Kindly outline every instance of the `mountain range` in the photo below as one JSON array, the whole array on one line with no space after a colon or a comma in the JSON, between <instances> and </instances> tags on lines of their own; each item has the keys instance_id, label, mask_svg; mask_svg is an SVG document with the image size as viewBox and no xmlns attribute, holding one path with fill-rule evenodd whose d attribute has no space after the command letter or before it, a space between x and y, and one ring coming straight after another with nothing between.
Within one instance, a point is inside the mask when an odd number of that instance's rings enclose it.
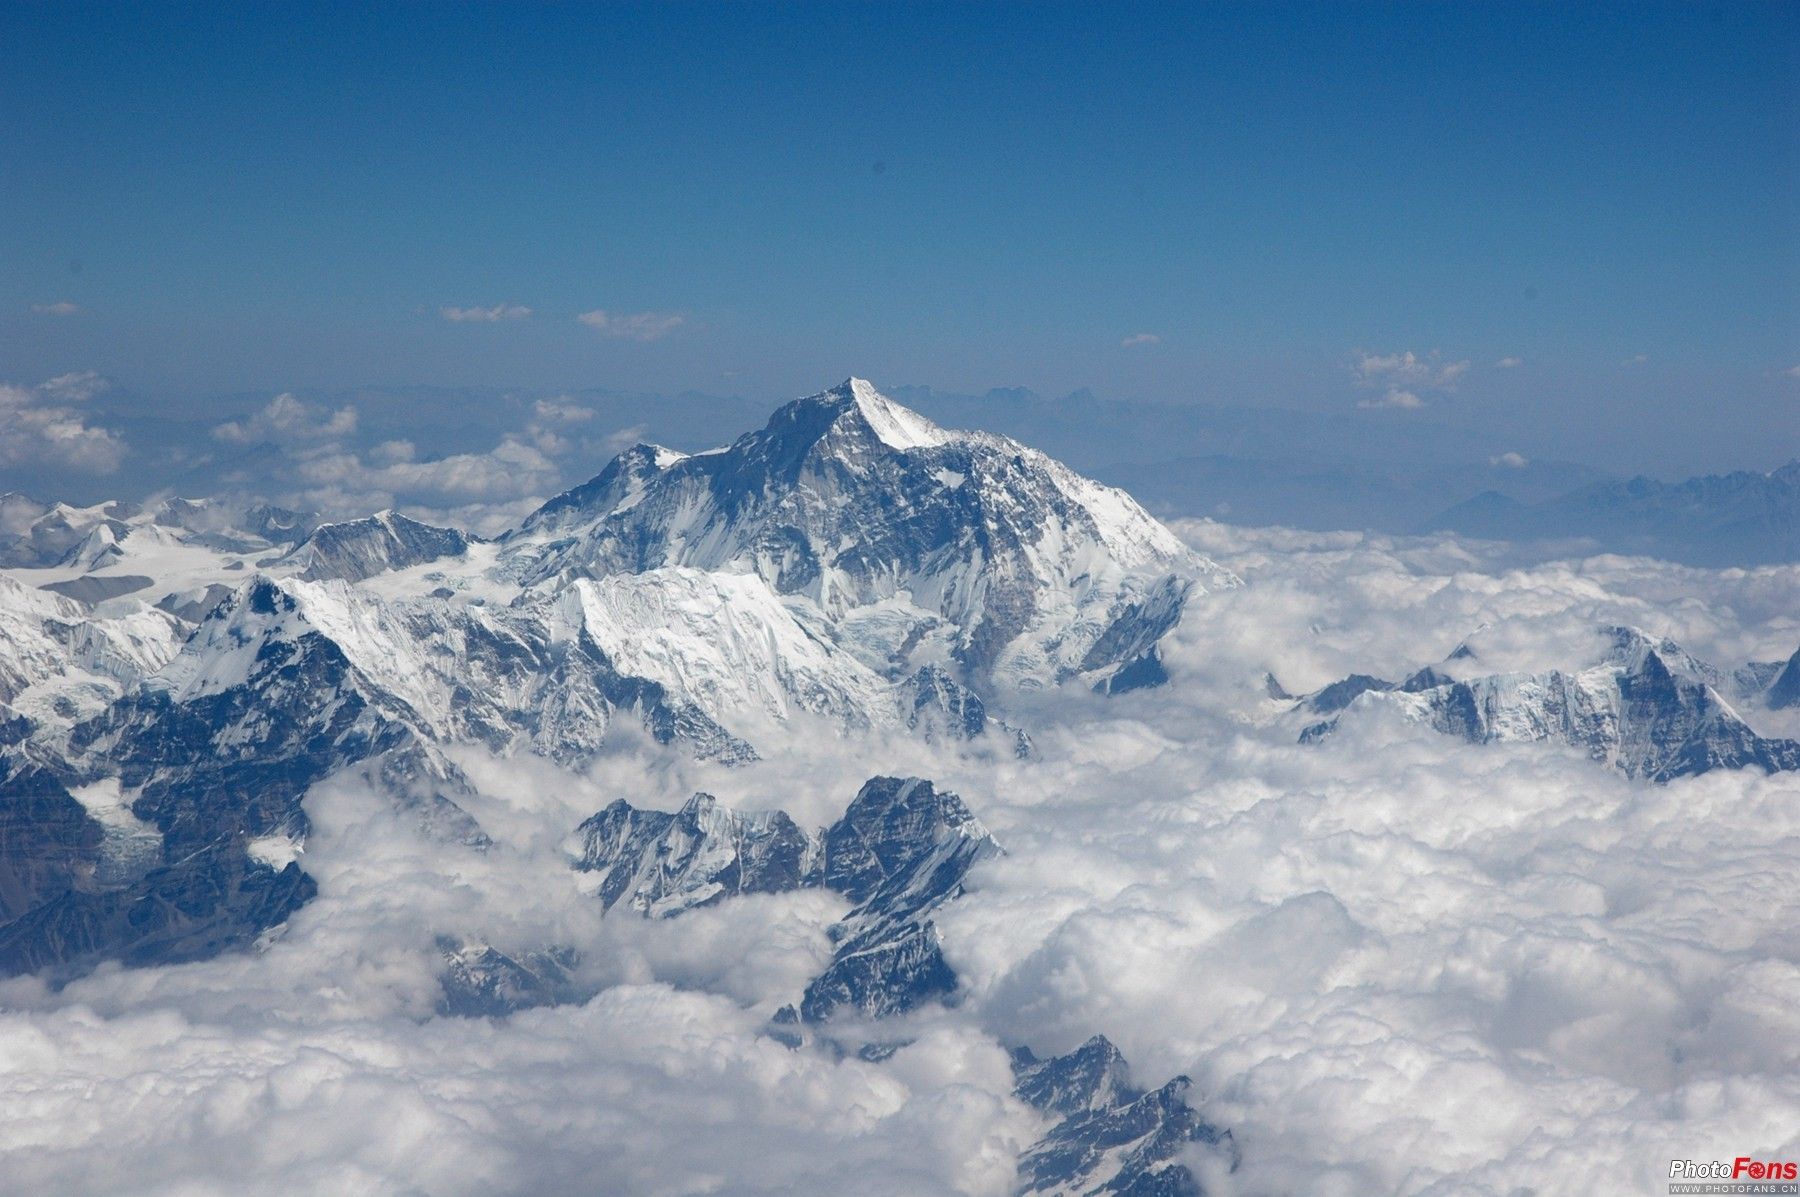
<instances>
[{"instance_id":1,"label":"mountain range","mask_svg":"<svg viewBox=\"0 0 1800 1197\"><path fill-rule=\"evenodd\" d=\"M731 768L825 735L854 746L923 741L998 760L1031 753L1027 711L1056 690L1113 695L1165 683L1164 638L1239 578L1191 549L1131 498L1005 436L946 430L856 378L790 404L727 446L694 454L642 443L492 538L425 523L391 510L338 522L275 507L196 498L74 506L0 497L0 974L36 973L57 985L107 962L150 966L198 960L266 941L318 893L304 865L311 789L333 775L359 776L422 834L455 853L493 850L466 755L535 756L578 771L625 743ZM937 921L1005 850L967 802L923 777L872 776L826 827L701 793L670 812L621 796L567 830L569 885L615 918L672 919L746 895L818 890L842 899L825 962L766 1026L789 1047L884 1056L915 1016L963 997ZM1724 671L1633 628L1602 628L1590 658L1526 674L1489 667L1480 635L1400 682L1357 674L1296 700L1271 681L1281 731L1314 743L1377 709L1472 742L1551 741L1652 783L1720 768L1800 769L1800 743L1757 735L1740 711L1800 706L1800 655ZM1195 1152L1235 1159L1231 1137L1190 1106L1186 1078L1139 1090L1112 1043L1098 1037L1063 1057L1014 1052L1017 1098L1042 1114L1044 1132L1019 1161L1022 1193L1195 1194ZM564 943L490 943L451 925L438 934L440 1015L484 1018L589 998L578 953Z\"/></svg>"},{"instance_id":2,"label":"mountain range","mask_svg":"<svg viewBox=\"0 0 1800 1197\"><path fill-rule=\"evenodd\" d=\"M1526 501L1488 490L1450 508L1424 525L1426 531L1445 530L1479 538L1520 542L1582 540L1611 553L1647 555L1707 567L1750 566L1800 561L1800 459L1768 473L1747 471L1697 477L1673 484L1639 476L1628 481L1599 481L1546 500Z\"/></svg>"}]
</instances>

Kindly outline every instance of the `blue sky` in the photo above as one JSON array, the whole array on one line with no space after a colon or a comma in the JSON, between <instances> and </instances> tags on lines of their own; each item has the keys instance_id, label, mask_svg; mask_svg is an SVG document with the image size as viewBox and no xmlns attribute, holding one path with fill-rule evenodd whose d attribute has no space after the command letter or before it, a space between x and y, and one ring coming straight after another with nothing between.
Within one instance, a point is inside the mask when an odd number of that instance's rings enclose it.
<instances>
[{"instance_id":1,"label":"blue sky","mask_svg":"<svg viewBox=\"0 0 1800 1197\"><path fill-rule=\"evenodd\" d=\"M1577 432L1638 420L1637 451L1649 465L1765 464L1800 418L1800 125L1800 8L1792 5L1011 6L311 7L120 8L14 3L0 18L0 377L22 383L92 369L146 396L419 383L799 394L849 374L973 391L999 387L1377 411L1394 394L1420 418L1567 422ZM1411 353L1422 366L1370 373L1358 363Z\"/></svg>"}]
</instances>

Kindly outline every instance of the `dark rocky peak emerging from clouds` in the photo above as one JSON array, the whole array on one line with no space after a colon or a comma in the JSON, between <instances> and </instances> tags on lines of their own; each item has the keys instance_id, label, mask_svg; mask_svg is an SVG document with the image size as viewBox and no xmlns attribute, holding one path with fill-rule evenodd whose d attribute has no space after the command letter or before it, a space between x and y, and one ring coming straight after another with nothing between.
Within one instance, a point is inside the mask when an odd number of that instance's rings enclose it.
<instances>
[{"instance_id":1,"label":"dark rocky peak emerging from clouds","mask_svg":"<svg viewBox=\"0 0 1800 1197\"><path fill-rule=\"evenodd\" d=\"M798 1012L807 1022L820 1022L846 1009L864 1017L880 1017L953 996L957 979L943 959L932 911L961 895L968 870L1001 849L960 798L924 780L877 777L865 784L840 820L817 835L805 835L783 811L739 815L708 795L696 795L676 814L641 810L620 799L582 824L575 868L595 877L598 896L610 909L620 903L649 916L668 917L738 894L782 892L824 886L856 904L831 931L836 950L830 966L806 988Z\"/></svg>"},{"instance_id":2,"label":"dark rocky peak emerging from clouds","mask_svg":"<svg viewBox=\"0 0 1800 1197\"><path fill-rule=\"evenodd\" d=\"M1187 1102L1191 1084L1187 1077L1177 1077L1148 1093L1131 1086L1125 1059L1105 1036L1096 1036L1069 1054L1041 1061L1027 1049L1015 1050L1013 1062L1017 1096L1055 1121L1051 1129L1024 1152L1020 1162L1019 1194L1109 1194L1133 1197L1202 1197L1204 1189L1184 1159L1196 1152L1211 1152L1224 1168L1236 1167L1236 1150L1230 1132L1207 1123Z\"/></svg>"}]
</instances>

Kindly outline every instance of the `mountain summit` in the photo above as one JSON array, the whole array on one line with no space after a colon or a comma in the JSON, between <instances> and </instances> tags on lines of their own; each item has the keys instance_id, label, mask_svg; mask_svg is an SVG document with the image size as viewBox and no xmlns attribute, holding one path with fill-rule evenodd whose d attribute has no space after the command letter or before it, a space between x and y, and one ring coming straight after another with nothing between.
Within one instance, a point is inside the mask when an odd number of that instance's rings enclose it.
<instances>
[{"instance_id":1,"label":"mountain summit","mask_svg":"<svg viewBox=\"0 0 1800 1197\"><path fill-rule=\"evenodd\" d=\"M1002 436L945 430L856 378L778 409L765 426L722 449L690 456L647 444L628 449L593 480L547 502L507 538L501 560L526 587L558 586L571 579L677 568L756 575L791 606L822 618L836 643L882 674L896 678L927 665L948 668L977 689L1046 685L1081 676L1100 683L1150 655L1196 588L1238 585L1232 574L1192 552L1126 494L1082 477L1049 457Z\"/></svg>"}]
</instances>

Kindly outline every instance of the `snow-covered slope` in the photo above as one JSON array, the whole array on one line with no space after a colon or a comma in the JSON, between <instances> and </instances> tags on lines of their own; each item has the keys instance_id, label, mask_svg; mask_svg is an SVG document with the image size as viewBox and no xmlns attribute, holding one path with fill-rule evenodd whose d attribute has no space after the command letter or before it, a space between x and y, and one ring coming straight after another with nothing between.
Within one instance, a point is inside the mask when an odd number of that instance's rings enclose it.
<instances>
[{"instance_id":1,"label":"snow-covered slope","mask_svg":"<svg viewBox=\"0 0 1800 1197\"><path fill-rule=\"evenodd\" d=\"M653 680L720 719L751 712L782 722L801 712L820 716L845 729L900 726L899 708L891 686L860 661L838 648L819 621L810 629L801 622L806 610L786 607L756 576L674 568L577 580L563 591L555 606L560 626L583 628L621 671Z\"/></svg>"},{"instance_id":2,"label":"snow-covered slope","mask_svg":"<svg viewBox=\"0 0 1800 1197\"><path fill-rule=\"evenodd\" d=\"M179 649L181 630L178 621L161 611L140 607L123 615L102 617L72 599L26 587L0 574L0 723L23 716L37 733L66 728L80 717L91 715L170 660Z\"/></svg>"}]
</instances>

